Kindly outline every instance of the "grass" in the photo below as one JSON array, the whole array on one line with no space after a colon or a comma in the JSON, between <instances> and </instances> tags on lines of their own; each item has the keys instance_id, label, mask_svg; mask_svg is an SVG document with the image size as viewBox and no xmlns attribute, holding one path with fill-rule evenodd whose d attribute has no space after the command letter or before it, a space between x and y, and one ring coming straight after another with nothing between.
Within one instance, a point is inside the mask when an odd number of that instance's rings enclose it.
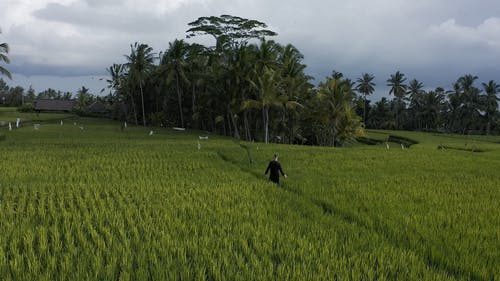
<instances>
[{"instance_id":1,"label":"grass","mask_svg":"<svg viewBox=\"0 0 500 281\"><path fill-rule=\"evenodd\" d=\"M0 183L0 274L3 280L330 280L498 280L500 276L500 216L498 209L500 180L497 175L500 165L498 137L474 137L475 145L489 150L483 153L437 149L437 145L464 146L463 138L410 132L369 131L370 138L392 134L419 141L406 151L393 145L388 151L385 145L326 148L235 142L231 139L210 135L208 141L200 141L201 149L197 149L199 131L181 132L165 129L153 129L156 133L149 137L150 128L130 127L122 133L118 123L94 119L75 119L62 125L43 121L39 131L27 126L10 132L4 128L0 130L7 137L0 144L2 179ZM269 183L262 174L273 152L279 152L282 165L289 177L279 187ZM255 162L250 165L249 154Z\"/></svg>"},{"instance_id":2,"label":"grass","mask_svg":"<svg viewBox=\"0 0 500 281\"><path fill-rule=\"evenodd\" d=\"M75 114L65 113L38 113L34 112L26 113L17 112L16 108L10 107L0 107L0 127L8 126L9 121L14 125L17 118L21 118L21 123L26 123L30 124L34 122L43 122L47 123L52 122L52 123L59 122L62 120L76 118Z\"/></svg>"}]
</instances>

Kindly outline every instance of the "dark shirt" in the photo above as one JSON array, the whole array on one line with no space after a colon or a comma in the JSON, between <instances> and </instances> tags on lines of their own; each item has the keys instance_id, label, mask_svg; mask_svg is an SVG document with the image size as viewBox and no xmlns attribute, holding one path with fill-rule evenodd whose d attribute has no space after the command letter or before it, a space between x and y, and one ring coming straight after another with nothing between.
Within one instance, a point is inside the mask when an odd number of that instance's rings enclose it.
<instances>
[{"instance_id":1,"label":"dark shirt","mask_svg":"<svg viewBox=\"0 0 500 281\"><path fill-rule=\"evenodd\" d=\"M274 182L277 183L279 183L279 175L280 171L281 173L284 177L284 173L279 162L274 160L272 160L269 164L266 170L265 174L267 174L270 170L270 175L269 179Z\"/></svg>"}]
</instances>

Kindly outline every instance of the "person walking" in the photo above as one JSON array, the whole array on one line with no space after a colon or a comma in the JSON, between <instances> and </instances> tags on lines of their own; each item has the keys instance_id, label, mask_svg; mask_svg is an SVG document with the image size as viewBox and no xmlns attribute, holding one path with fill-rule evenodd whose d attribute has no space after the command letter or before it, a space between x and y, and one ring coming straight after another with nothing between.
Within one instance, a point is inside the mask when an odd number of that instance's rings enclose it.
<instances>
[{"instance_id":1,"label":"person walking","mask_svg":"<svg viewBox=\"0 0 500 281\"><path fill-rule=\"evenodd\" d=\"M281 173L285 179L287 176L283 171L281 166L278 160L278 153L274 154L274 159L271 161L270 162L266 170L264 175L266 176L268 172L270 172L269 179L271 181L277 184L279 184L279 174Z\"/></svg>"}]
</instances>

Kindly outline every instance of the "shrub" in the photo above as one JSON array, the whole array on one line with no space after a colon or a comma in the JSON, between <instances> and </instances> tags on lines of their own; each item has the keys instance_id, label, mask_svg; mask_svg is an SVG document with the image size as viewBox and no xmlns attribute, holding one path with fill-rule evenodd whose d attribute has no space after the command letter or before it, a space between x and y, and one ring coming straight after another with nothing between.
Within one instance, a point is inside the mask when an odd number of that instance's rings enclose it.
<instances>
[{"instance_id":1,"label":"shrub","mask_svg":"<svg viewBox=\"0 0 500 281\"><path fill-rule=\"evenodd\" d=\"M26 103L22 105L17 108L17 111L22 112L33 112L34 110L34 106L30 103Z\"/></svg>"}]
</instances>

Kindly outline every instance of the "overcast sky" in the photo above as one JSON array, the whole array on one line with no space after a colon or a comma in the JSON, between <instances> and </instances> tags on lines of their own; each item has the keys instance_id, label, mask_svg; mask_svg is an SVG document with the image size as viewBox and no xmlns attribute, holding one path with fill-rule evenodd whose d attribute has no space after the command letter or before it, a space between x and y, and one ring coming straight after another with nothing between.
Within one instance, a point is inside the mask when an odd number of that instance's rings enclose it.
<instances>
[{"instance_id":1,"label":"overcast sky","mask_svg":"<svg viewBox=\"0 0 500 281\"><path fill-rule=\"evenodd\" d=\"M184 38L188 23L202 16L229 14L262 21L279 34L275 39L281 43L293 43L304 55L308 73L316 78L316 83L335 70L343 72L347 77L355 79L365 72L373 73L376 77L378 96L387 94L386 81L390 74L400 69L409 79L416 78L424 82L427 88L442 86L448 89L459 76L469 73L478 75L481 81L496 80L500 82L500 1L496 0L329 0L162 0L0 0L0 42L9 43L11 64L6 66L14 75L11 85L33 86L37 92L49 87L64 91L75 91L84 84L97 94L104 84L98 79L106 74L105 69L113 63L122 63L130 50L130 44L137 41L151 45L157 52L166 50L169 42L177 38Z\"/></svg>"}]
</instances>

